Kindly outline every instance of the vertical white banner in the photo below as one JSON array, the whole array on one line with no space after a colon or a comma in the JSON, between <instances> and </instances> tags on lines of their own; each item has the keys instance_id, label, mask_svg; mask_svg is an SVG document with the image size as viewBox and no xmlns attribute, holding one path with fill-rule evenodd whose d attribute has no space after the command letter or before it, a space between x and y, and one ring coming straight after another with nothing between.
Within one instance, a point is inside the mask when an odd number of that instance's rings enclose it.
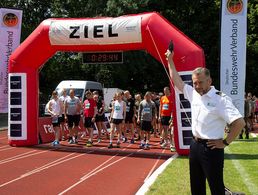
<instances>
[{"instance_id":1,"label":"vertical white banner","mask_svg":"<svg viewBox=\"0 0 258 195\"><path fill-rule=\"evenodd\" d=\"M220 82L221 90L226 94L231 97L233 102L235 106L239 109L240 113L244 115L244 98L245 88L246 66L246 47L247 25L247 0L222 0L221 15L222 13L221 22L221 46L220 77Z\"/></svg>"},{"instance_id":2,"label":"vertical white banner","mask_svg":"<svg viewBox=\"0 0 258 195\"><path fill-rule=\"evenodd\" d=\"M7 113L8 111L8 64L9 58L13 51L19 46L20 42L21 29L22 19L22 10L8 9L4 8L0 8L0 62L0 113Z\"/></svg>"}]
</instances>

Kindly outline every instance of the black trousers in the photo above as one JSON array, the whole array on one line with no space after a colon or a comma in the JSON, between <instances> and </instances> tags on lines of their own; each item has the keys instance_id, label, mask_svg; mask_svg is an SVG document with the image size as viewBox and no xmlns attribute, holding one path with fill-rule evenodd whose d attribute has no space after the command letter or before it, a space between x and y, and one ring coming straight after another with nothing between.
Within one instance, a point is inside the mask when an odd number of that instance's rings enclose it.
<instances>
[{"instance_id":1,"label":"black trousers","mask_svg":"<svg viewBox=\"0 0 258 195\"><path fill-rule=\"evenodd\" d=\"M224 156L224 149L211 149L206 145L206 141L196 141L193 139L190 146L190 154L189 159L190 171L190 175L191 191L192 195L206 195L206 178L208 181L209 185L212 195L225 195L224 185L223 178Z\"/></svg>"}]
</instances>

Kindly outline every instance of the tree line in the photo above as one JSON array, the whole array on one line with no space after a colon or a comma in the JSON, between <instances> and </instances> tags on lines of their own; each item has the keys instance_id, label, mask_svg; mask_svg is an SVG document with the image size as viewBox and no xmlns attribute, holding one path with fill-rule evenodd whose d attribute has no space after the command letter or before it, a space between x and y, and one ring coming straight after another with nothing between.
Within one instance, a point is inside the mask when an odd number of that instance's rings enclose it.
<instances>
[{"instance_id":1,"label":"tree line","mask_svg":"<svg viewBox=\"0 0 258 195\"><path fill-rule=\"evenodd\" d=\"M212 1L208 0L163 0L159 1L155 0L56 0L9 0L0 2L0 7L14 8L23 9L22 37L21 41L25 40L42 21L48 18L65 18L108 17L116 17L121 15L132 14L155 11L162 15L204 49L206 65L211 71L214 85L219 88L220 40L220 10L221 0ZM40 89L46 98L61 80L71 79L92 80L101 82L106 87L117 87L123 89L128 89L134 92L142 92L148 90L160 92L163 87L168 85L169 81L165 71L161 64L144 51L132 51L128 52L124 52L124 63L113 65L106 64L102 65L95 65L83 64L79 54L72 52L59 52L46 62L45 66L40 71ZM258 5L257 0L248 0L247 56L246 81L246 91L251 92L258 95L258 71L257 67L258 45Z\"/></svg>"}]
</instances>

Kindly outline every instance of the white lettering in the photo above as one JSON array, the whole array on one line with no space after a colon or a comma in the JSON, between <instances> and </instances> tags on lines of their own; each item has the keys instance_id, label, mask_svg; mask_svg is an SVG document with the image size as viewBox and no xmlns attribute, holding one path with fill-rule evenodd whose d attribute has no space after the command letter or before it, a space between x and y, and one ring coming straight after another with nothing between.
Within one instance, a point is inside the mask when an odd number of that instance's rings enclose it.
<instances>
[{"instance_id":1,"label":"white lettering","mask_svg":"<svg viewBox=\"0 0 258 195\"><path fill-rule=\"evenodd\" d=\"M44 130L46 134L53 133L54 133L54 130L52 125L43 125Z\"/></svg>"}]
</instances>

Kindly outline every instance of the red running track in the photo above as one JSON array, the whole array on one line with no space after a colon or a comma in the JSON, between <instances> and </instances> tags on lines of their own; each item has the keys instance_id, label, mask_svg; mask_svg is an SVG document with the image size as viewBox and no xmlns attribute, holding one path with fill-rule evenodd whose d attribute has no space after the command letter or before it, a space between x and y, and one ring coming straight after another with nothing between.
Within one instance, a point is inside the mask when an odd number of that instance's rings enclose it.
<instances>
[{"instance_id":1,"label":"red running track","mask_svg":"<svg viewBox=\"0 0 258 195\"><path fill-rule=\"evenodd\" d=\"M7 145L7 131L0 131L0 194L17 194L83 194L97 194L106 195L110 194L114 195L119 194L135 194L143 184L145 179L166 160L174 154L167 149L161 149L157 140L151 141L152 149L147 151L138 148L139 144L122 144L120 149L107 149L107 139L91 148L84 148L85 140L81 140L80 145L68 146L64 140L60 147L55 148L48 144L41 145L34 147L11 147Z\"/></svg>"}]
</instances>

